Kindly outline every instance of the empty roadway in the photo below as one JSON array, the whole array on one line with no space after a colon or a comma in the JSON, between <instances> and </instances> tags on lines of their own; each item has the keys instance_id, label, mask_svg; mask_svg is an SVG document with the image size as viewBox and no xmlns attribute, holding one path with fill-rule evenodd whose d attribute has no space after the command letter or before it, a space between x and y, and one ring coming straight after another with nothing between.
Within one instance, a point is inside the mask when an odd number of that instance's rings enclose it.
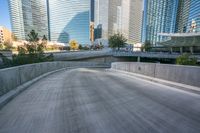
<instances>
[{"instance_id":1,"label":"empty roadway","mask_svg":"<svg viewBox=\"0 0 200 133\"><path fill-rule=\"evenodd\" d=\"M109 71L104 69L93 69L79 68L56 73L44 78L31 86L11 101L0 110L0 133L152 133L200 133L200 95L171 87L147 81L116 72Z\"/></svg>"}]
</instances>

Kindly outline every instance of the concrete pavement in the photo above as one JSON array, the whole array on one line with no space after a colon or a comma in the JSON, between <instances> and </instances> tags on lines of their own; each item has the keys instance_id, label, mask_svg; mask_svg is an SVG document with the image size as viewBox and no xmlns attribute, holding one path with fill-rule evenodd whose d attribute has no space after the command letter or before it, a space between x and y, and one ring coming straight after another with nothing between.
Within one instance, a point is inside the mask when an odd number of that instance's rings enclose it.
<instances>
[{"instance_id":1,"label":"concrete pavement","mask_svg":"<svg viewBox=\"0 0 200 133\"><path fill-rule=\"evenodd\" d=\"M200 133L200 95L171 87L170 87L119 73L115 73L101 69L91 69L81 68L55 73L45 78L34 84L15 98L0 110L0 133L152 133Z\"/></svg>"}]
</instances>

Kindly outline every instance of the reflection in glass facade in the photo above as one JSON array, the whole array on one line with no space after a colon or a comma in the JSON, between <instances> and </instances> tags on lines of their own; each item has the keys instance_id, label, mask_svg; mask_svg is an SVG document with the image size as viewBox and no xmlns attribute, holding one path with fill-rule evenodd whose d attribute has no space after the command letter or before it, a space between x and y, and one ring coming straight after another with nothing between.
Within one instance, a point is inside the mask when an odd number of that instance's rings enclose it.
<instances>
[{"instance_id":1,"label":"reflection in glass facade","mask_svg":"<svg viewBox=\"0 0 200 133\"><path fill-rule=\"evenodd\" d=\"M176 32L179 33L185 33L187 29L188 20L190 5L190 0L179 0L178 7L177 15L176 28Z\"/></svg>"},{"instance_id":2,"label":"reflection in glass facade","mask_svg":"<svg viewBox=\"0 0 200 133\"><path fill-rule=\"evenodd\" d=\"M63 43L67 43L71 40L74 39L80 43L81 44L90 44L89 35L90 11L90 0L48 0L48 13L49 19L50 37L51 41L59 42Z\"/></svg>"},{"instance_id":3,"label":"reflection in glass facade","mask_svg":"<svg viewBox=\"0 0 200 133\"><path fill-rule=\"evenodd\" d=\"M11 18L12 30L15 35L20 39L25 40L27 37L28 33L30 33L30 31L34 29L39 35L41 38L44 34L45 35L48 37L48 28L47 9L46 0L8 0L10 13Z\"/></svg>"},{"instance_id":4,"label":"reflection in glass facade","mask_svg":"<svg viewBox=\"0 0 200 133\"><path fill-rule=\"evenodd\" d=\"M150 41L151 44L155 46L156 46L156 42L159 42L166 38L159 36L158 37L158 33L174 33L175 31L176 16L178 3L178 0L145 0L144 11L144 19L146 20L143 20L144 24L144 31L143 29L145 35L144 36L143 41Z\"/></svg>"},{"instance_id":5,"label":"reflection in glass facade","mask_svg":"<svg viewBox=\"0 0 200 133\"><path fill-rule=\"evenodd\" d=\"M190 7L188 19L187 32L200 32L200 0L190 0Z\"/></svg>"}]
</instances>

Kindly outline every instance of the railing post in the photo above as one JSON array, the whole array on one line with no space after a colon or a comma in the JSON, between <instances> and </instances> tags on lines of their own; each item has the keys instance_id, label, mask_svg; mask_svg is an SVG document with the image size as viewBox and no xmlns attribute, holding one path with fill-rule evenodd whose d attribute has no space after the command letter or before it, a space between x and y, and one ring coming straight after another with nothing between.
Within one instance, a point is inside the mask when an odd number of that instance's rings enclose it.
<instances>
[{"instance_id":1,"label":"railing post","mask_svg":"<svg viewBox=\"0 0 200 133\"><path fill-rule=\"evenodd\" d=\"M140 56L137 57L137 62L140 62Z\"/></svg>"}]
</instances>

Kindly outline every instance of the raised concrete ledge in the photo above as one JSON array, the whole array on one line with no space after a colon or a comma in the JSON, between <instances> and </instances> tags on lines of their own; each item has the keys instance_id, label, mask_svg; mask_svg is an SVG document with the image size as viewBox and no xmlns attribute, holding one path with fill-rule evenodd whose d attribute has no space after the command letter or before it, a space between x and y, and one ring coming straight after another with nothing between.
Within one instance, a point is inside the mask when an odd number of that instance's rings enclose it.
<instances>
[{"instance_id":1,"label":"raised concrete ledge","mask_svg":"<svg viewBox=\"0 0 200 133\"><path fill-rule=\"evenodd\" d=\"M129 72L130 73L139 74L141 75L150 77L151 79L156 78L154 79L164 80L169 82L173 82L178 84L182 84L190 86L194 86L198 88L200 87L200 67L190 66L175 65L161 64L150 63L128 62L115 62L117 63L112 63L112 64L111 68L116 70Z\"/></svg>"},{"instance_id":2,"label":"raised concrete ledge","mask_svg":"<svg viewBox=\"0 0 200 133\"><path fill-rule=\"evenodd\" d=\"M146 80L153 82L158 83L172 87L173 87L183 90L193 93L198 94L200 94L200 88L198 87L188 85L175 82L164 80L148 76L147 76L140 74L133 73L120 70L112 69L112 68L108 70L121 73L131 76L135 76L134 77Z\"/></svg>"}]
</instances>

